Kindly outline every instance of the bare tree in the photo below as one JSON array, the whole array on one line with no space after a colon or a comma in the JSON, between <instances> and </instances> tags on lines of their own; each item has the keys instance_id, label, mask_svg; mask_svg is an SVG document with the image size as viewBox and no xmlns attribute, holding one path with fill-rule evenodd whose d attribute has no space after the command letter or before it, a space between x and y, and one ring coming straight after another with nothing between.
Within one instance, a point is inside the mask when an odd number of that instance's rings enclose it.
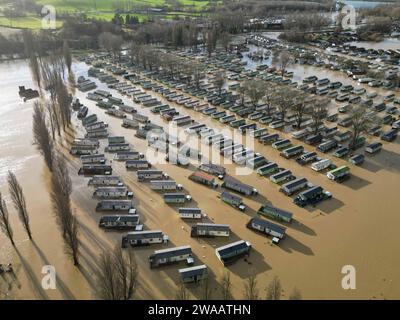
<instances>
[{"instance_id":1,"label":"bare tree","mask_svg":"<svg viewBox=\"0 0 400 320\"><path fill-rule=\"evenodd\" d=\"M45 114L42 108L37 101L34 105L33 120L33 135L34 143L36 144L37 148L44 158L46 164L50 171L52 171L53 163L53 142L46 124Z\"/></svg>"},{"instance_id":2,"label":"bare tree","mask_svg":"<svg viewBox=\"0 0 400 320\"><path fill-rule=\"evenodd\" d=\"M259 298L259 292L257 288L257 285L256 276L253 272L246 280L244 287L245 287L244 292L244 298L248 300L258 300Z\"/></svg>"},{"instance_id":3,"label":"bare tree","mask_svg":"<svg viewBox=\"0 0 400 320\"><path fill-rule=\"evenodd\" d=\"M300 290L296 287L295 286L289 296L289 300L302 300L302 296Z\"/></svg>"},{"instance_id":4,"label":"bare tree","mask_svg":"<svg viewBox=\"0 0 400 320\"><path fill-rule=\"evenodd\" d=\"M232 38L231 34L227 32L222 32L220 36L221 42L222 47L224 48L227 53L229 50L229 46L231 42Z\"/></svg>"},{"instance_id":5,"label":"bare tree","mask_svg":"<svg viewBox=\"0 0 400 320\"><path fill-rule=\"evenodd\" d=\"M271 85L269 85L264 87L264 95L262 98L262 99L265 103L267 108L266 109L268 117L270 114L271 116L271 111L273 104L275 100L276 94L276 90L275 86Z\"/></svg>"},{"instance_id":6,"label":"bare tree","mask_svg":"<svg viewBox=\"0 0 400 320\"><path fill-rule=\"evenodd\" d=\"M267 294L266 299L269 300L280 300L282 288L281 285L279 278L276 275L271 281L268 286L267 289Z\"/></svg>"},{"instance_id":7,"label":"bare tree","mask_svg":"<svg viewBox=\"0 0 400 320\"><path fill-rule=\"evenodd\" d=\"M64 40L63 47L63 54L64 60L69 72L71 71L72 62L72 58L68 42L67 40Z\"/></svg>"},{"instance_id":8,"label":"bare tree","mask_svg":"<svg viewBox=\"0 0 400 320\"><path fill-rule=\"evenodd\" d=\"M282 116L282 120L284 120L287 113L293 106L294 104L294 100L296 93L295 91L288 88L281 88L277 90L275 96L274 94L273 100Z\"/></svg>"},{"instance_id":9,"label":"bare tree","mask_svg":"<svg viewBox=\"0 0 400 320\"><path fill-rule=\"evenodd\" d=\"M247 88L242 84L237 90L238 94L239 92L240 98L240 103L243 107L245 100Z\"/></svg>"},{"instance_id":10,"label":"bare tree","mask_svg":"<svg viewBox=\"0 0 400 320\"><path fill-rule=\"evenodd\" d=\"M328 113L328 100L324 99L320 100L315 100L311 102L310 107L309 113L313 121L314 130L314 134L318 134L319 130L319 128L323 123L323 121L326 117Z\"/></svg>"},{"instance_id":11,"label":"bare tree","mask_svg":"<svg viewBox=\"0 0 400 320\"><path fill-rule=\"evenodd\" d=\"M13 237L13 231L10 222L9 215L6 204L2 196L1 191L0 194L0 228L3 233L8 237L11 242L12 245L15 246L15 243Z\"/></svg>"},{"instance_id":12,"label":"bare tree","mask_svg":"<svg viewBox=\"0 0 400 320\"><path fill-rule=\"evenodd\" d=\"M265 92L265 87L263 82L262 81L252 80L246 80L244 84L246 94L250 99L251 103L255 106L256 106L260 99L264 96Z\"/></svg>"},{"instance_id":13,"label":"bare tree","mask_svg":"<svg viewBox=\"0 0 400 320\"><path fill-rule=\"evenodd\" d=\"M306 94L301 92L300 92L295 96L294 103L292 110L296 117L296 127L299 129L303 121L304 116L306 113L308 105L309 100Z\"/></svg>"},{"instance_id":14,"label":"bare tree","mask_svg":"<svg viewBox=\"0 0 400 320\"><path fill-rule=\"evenodd\" d=\"M220 288L223 301L224 300L231 300L232 298L232 291L231 293L232 288L232 284L229 271L228 271L224 273L224 274L221 281Z\"/></svg>"},{"instance_id":15,"label":"bare tree","mask_svg":"<svg viewBox=\"0 0 400 320\"><path fill-rule=\"evenodd\" d=\"M132 299L136 291L138 285L137 280L138 273L137 266L133 250L129 249L123 252L120 246L116 245L112 252L104 251L100 257L99 265L97 274L96 283L97 284L95 293L98 298L104 300L128 300Z\"/></svg>"},{"instance_id":16,"label":"bare tree","mask_svg":"<svg viewBox=\"0 0 400 320\"><path fill-rule=\"evenodd\" d=\"M79 250L78 227L78 222L76 218L72 213L70 197L72 192L72 183L70 178L65 160L60 156L56 156L54 159L53 173L51 179L51 193L50 195L56 220L62 234L67 254L71 256L75 266L79 266Z\"/></svg>"},{"instance_id":17,"label":"bare tree","mask_svg":"<svg viewBox=\"0 0 400 320\"><path fill-rule=\"evenodd\" d=\"M217 88L218 92L218 95L221 95L222 89L224 85L226 80L225 78L225 74L224 72L221 72L217 73L213 81L213 85Z\"/></svg>"},{"instance_id":18,"label":"bare tree","mask_svg":"<svg viewBox=\"0 0 400 320\"><path fill-rule=\"evenodd\" d=\"M20 219L27 233L30 240L32 240L32 233L30 227L29 217L28 212L26 206L25 197L22 188L19 183L14 173L8 170L8 176L7 178L9 189L14 206L18 213Z\"/></svg>"},{"instance_id":19,"label":"bare tree","mask_svg":"<svg viewBox=\"0 0 400 320\"><path fill-rule=\"evenodd\" d=\"M290 53L286 50L282 51L281 51L279 55L274 55L274 62L277 64L282 76L285 74L287 68L291 63L292 59Z\"/></svg>"},{"instance_id":20,"label":"bare tree","mask_svg":"<svg viewBox=\"0 0 400 320\"><path fill-rule=\"evenodd\" d=\"M202 279L200 284L201 296L201 300L211 300L212 294L212 290L211 290L209 278L208 277L204 279Z\"/></svg>"},{"instance_id":21,"label":"bare tree","mask_svg":"<svg viewBox=\"0 0 400 320\"><path fill-rule=\"evenodd\" d=\"M353 105L349 111L349 115L352 119L351 128L352 126L352 137L349 146L352 149L356 149L356 143L363 133L367 133L372 126L378 122L377 118L371 116L367 113L365 108L359 105Z\"/></svg>"},{"instance_id":22,"label":"bare tree","mask_svg":"<svg viewBox=\"0 0 400 320\"><path fill-rule=\"evenodd\" d=\"M177 288L176 294L175 297L176 300L189 300L189 294L187 289L186 288L184 283L182 281Z\"/></svg>"}]
</instances>

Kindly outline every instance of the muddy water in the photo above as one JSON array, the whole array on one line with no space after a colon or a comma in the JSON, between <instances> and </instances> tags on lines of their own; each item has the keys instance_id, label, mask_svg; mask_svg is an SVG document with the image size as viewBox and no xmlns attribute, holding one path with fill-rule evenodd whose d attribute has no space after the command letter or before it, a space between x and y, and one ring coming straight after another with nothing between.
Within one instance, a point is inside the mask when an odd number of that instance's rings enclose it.
<instances>
[{"instance_id":1,"label":"muddy water","mask_svg":"<svg viewBox=\"0 0 400 320\"><path fill-rule=\"evenodd\" d=\"M218 192L192 182L187 179L193 167L187 169L168 164L154 165L166 172L186 189L193 197L195 202L208 216L211 221L230 224L232 232L229 242L241 239L250 241L254 249L247 262L242 260L228 268L232 273L234 296L241 299L243 292L243 280L252 272L256 272L261 296L265 295L264 288L273 275L280 276L286 297L295 285L301 290L304 298L379 298L400 298L400 259L395 245L400 239L397 231L399 198L397 189L400 175L399 143L385 144L382 153L368 159L362 168L352 168L353 178L342 186L331 182L322 174L317 174L310 169L298 166L295 162L281 158L276 150L256 143L255 150L281 166L291 170L297 176L302 176L332 192L335 198L321 204L316 208L300 209L293 204L291 199L278 192L277 186L253 173L238 177L241 181L252 185L260 191L260 197L243 199L249 210L242 213L220 202L217 198ZM22 298L67 298L92 298L91 281L100 249L108 248L120 241L121 233L101 232L97 226L99 214L94 211L96 201L90 197L93 191L87 187L87 178L77 176L79 160L69 157L74 188L73 201L81 226L80 236L83 244L81 262L83 271L76 271L63 252L56 225L50 211L47 187L48 174L41 159L31 144L31 116L32 104L20 102L17 91L17 85L23 83L31 86L30 73L24 65L4 65L0 67L2 87L7 89L1 97L1 170L2 192L6 195L7 191L3 183L5 173L9 166L13 167L25 191L30 212L35 240L40 251L27 240L10 204L8 209L12 215L18 250L23 258L24 264L2 235L0 239L1 251L0 255L1 263L13 262L18 267L17 274L21 288L13 290L16 296ZM212 286L217 298L216 281L226 270L215 256L214 248L228 242L224 239L212 239L198 240L190 238L190 224L178 218L175 208L164 205L160 194L152 191L146 183L138 184L134 172L126 172L123 163L114 163L114 169L134 191L134 201L147 229L160 229L170 237L172 245L191 245L198 264L205 263L211 269ZM160 247L136 248L141 286L138 296L150 298L173 298L178 277L177 273L178 265L150 271L147 261L148 255ZM268 239L247 229L245 225L261 204L267 201L294 213L295 221L287 227L287 238L278 246L271 246ZM85 99L86 94L77 92L77 96L99 119L108 122L111 134L122 135L139 151L146 152L147 148L146 141L134 138L134 130L121 128L121 120L108 116L91 101ZM44 258L59 270L60 286L58 290L42 292L38 286L41 276L40 271ZM357 272L357 290L347 292L341 288L341 267L348 264L355 265ZM217 121L191 110L177 106L182 112L218 130L227 129ZM166 127L167 123L146 109L137 106L141 113L151 116L153 121ZM83 64L74 64L75 76L86 75L87 67ZM238 166L227 164L228 173L233 175ZM80 137L84 131L78 126L75 135ZM200 296L194 287L190 287L194 296ZM335 159L338 164L343 161Z\"/></svg>"},{"instance_id":2,"label":"muddy water","mask_svg":"<svg viewBox=\"0 0 400 320\"><path fill-rule=\"evenodd\" d=\"M388 50L390 49L395 50L399 50L400 48L400 39L394 38L385 38L383 41L375 42L359 41L361 42L351 42L347 44L352 45L359 47L363 47L367 49L381 49Z\"/></svg>"}]
</instances>

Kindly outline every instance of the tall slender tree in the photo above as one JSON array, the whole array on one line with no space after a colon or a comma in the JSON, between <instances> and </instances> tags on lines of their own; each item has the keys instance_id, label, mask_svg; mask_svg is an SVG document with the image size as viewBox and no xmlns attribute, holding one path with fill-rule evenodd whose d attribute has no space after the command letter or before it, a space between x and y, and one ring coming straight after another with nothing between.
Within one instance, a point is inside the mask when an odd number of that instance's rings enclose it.
<instances>
[{"instance_id":1,"label":"tall slender tree","mask_svg":"<svg viewBox=\"0 0 400 320\"><path fill-rule=\"evenodd\" d=\"M11 225L6 203L2 197L1 191L0 193L0 229L9 239L12 245L15 246L15 243L13 237L13 231Z\"/></svg>"},{"instance_id":2,"label":"tall slender tree","mask_svg":"<svg viewBox=\"0 0 400 320\"><path fill-rule=\"evenodd\" d=\"M7 178L9 189L14 206L18 213L21 222L28 235L29 239L32 240L32 234L30 226L29 216L27 211L25 197L22 188L19 183L14 173L8 170L8 176Z\"/></svg>"}]
</instances>

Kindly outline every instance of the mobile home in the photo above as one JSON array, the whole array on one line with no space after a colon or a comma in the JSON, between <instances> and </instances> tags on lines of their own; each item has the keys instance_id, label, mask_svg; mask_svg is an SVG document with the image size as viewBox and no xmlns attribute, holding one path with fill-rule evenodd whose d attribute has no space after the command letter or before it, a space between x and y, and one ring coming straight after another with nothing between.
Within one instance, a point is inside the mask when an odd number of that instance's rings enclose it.
<instances>
[{"instance_id":1,"label":"mobile home","mask_svg":"<svg viewBox=\"0 0 400 320\"><path fill-rule=\"evenodd\" d=\"M102 200L97 204L96 209L96 211L128 211L132 209L133 209L132 201L130 200Z\"/></svg>"},{"instance_id":2,"label":"mobile home","mask_svg":"<svg viewBox=\"0 0 400 320\"><path fill-rule=\"evenodd\" d=\"M176 181L172 180L151 180L150 183L150 188L153 190L161 191L168 190L182 190L182 185L176 183Z\"/></svg>"},{"instance_id":3,"label":"mobile home","mask_svg":"<svg viewBox=\"0 0 400 320\"><path fill-rule=\"evenodd\" d=\"M125 187L97 187L93 194L93 197L104 198L116 198L133 197L133 193L130 191Z\"/></svg>"},{"instance_id":4,"label":"mobile home","mask_svg":"<svg viewBox=\"0 0 400 320\"><path fill-rule=\"evenodd\" d=\"M178 211L179 216L183 219L200 219L203 217L202 210L199 208L188 208L184 207L186 208L179 208Z\"/></svg>"},{"instance_id":5,"label":"mobile home","mask_svg":"<svg viewBox=\"0 0 400 320\"><path fill-rule=\"evenodd\" d=\"M292 219L293 215L293 214L287 211L265 204L258 210L257 214L265 216L269 218L271 218L278 221L282 221L290 223Z\"/></svg>"},{"instance_id":6,"label":"mobile home","mask_svg":"<svg viewBox=\"0 0 400 320\"><path fill-rule=\"evenodd\" d=\"M152 268L161 266L182 261L186 261L187 264L192 264L193 262L192 251L190 246L180 246L182 247L177 247L160 250L156 250L149 258L150 267Z\"/></svg>"},{"instance_id":7,"label":"mobile home","mask_svg":"<svg viewBox=\"0 0 400 320\"><path fill-rule=\"evenodd\" d=\"M137 172L137 176L139 181L149 180L153 180L166 178L166 174L165 174L160 170L138 170Z\"/></svg>"},{"instance_id":8,"label":"mobile home","mask_svg":"<svg viewBox=\"0 0 400 320\"><path fill-rule=\"evenodd\" d=\"M196 223L198 224L192 226L191 231L191 237L229 237L230 233L230 229L229 225L224 224L204 223Z\"/></svg>"},{"instance_id":9,"label":"mobile home","mask_svg":"<svg viewBox=\"0 0 400 320\"><path fill-rule=\"evenodd\" d=\"M112 173L112 168L110 165L96 164L85 164L79 169L78 174L81 175L111 175Z\"/></svg>"},{"instance_id":10,"label":"mobile home","mask_svg":"<svg viewBox=\"0 0 400 320\"><path fill-rule=\"evenodd\" d=\"M245 211L246 207L243 203L241 198L228 192L222 192L219 196L219 197L221 200L235 208L240 210L241 211Z\"/></svg>"},{"instance_id":11,"label":"mobile home","mask_svg":"<svg viewBox=\"0 0 400 320\"><path fill-rule=\"evenodd\" d=\"M345 180L350 177L350 171L349 167L345 166L342 166L328 172L327 175L328 179L339 182L341 182Z\"/></svg>"},{"instance_id":12,"label":"mobile home","mask_svg":"<svg viewBox=\"0 0 400 320\"><path fill-rule=\"evenodd\" d=\"M115 154L114 159L118 161L134 160L138 160L143 158L144 156L143 154L138 152L139 151L120 151Z\"/></svg>"},{"instance_id":13,"label":"mobile home","mask_svg":"<svg viewBox=\"0 0 400 320\"><path fill-rule=\"evenodd\" d=\"M119 176L99 175L95 175L89 180L88 185L99 186L113 186L122 185L122 182Z\"/></svg>"},{"instance_id":14,"label":"mobile home","mask_svg":"<svg viewBox=\"0 0 400 320\"><path fill-rule=\"evenodd\" d=\"M270 180L275 183L280 183L286 181L295 179L291 171L286 169L270 176Z\"/></svg>"},{"instance_id":15,"label":"mobile home","mask_svg":"<svg viewBox=\"0 0 400 320\"><path fill-rule=\"evenodd\" d=\"M251 248L251 244L248 241L240 240L218 248L217 247L215 251L218 258L225 266L238 260L239 258L249 254Z\"/></svg>"},{"instance_id":16,"label":"mobile home","mask_svg":"<svg viewBox=\"0 0 400 320\"><path fill-rule=\"evenodd\" d=\"M285 183L280 189L280 191L284 193L285 195L289 196L303 189L307 186L308 182L306 178L299 178L290 182Z\"/></svg>"},{"instance_id":17,"label":"mobile home","mask_svg":"<svg viewBox=\"0 0 400 320\"><path fill-rule=\"evenodd\" d=\"M298 146L296 146L290 147L284 150L279 154L287 159L289 159L293 157L303 153L304 151L304 147L300 145Z\"/></svg>"},{"instance_id":18,"label":"mobile home","mask_svg":"<svg viewBox=\"0 0 400 320\"><path fill-rule=\"evenodd\" d=\"M208 273L207 266L205 265L200 265L198 266L190 267L177 270L179 271L180 278L183 283L196 283L206 279L208 277Z\"/></svg>"},{"instance_id":19,"label":"mobile home","mask_svg":"<svg viewBox=\"0 0 400 320\"><path fill-rule=\"evenodd\" d=\"M223 178L226 174L226 169L222 166L213 164L209 163L211 164L202 164L197 168L200 170L205 172L219 177L219 178Z\"/></svg>"},{"instance_id":20,"label":"mobile home","mask_svg":"<svg viewBox=\"0 0 400 320\"><path fill-rule=\"evenodd\" d=\"M106 161L105 155L103 154L98 154L94 155L84 155L80 157L81 160L83 164L98 163L104 164Z\"/></svg>"},{"instance_id":21,"label":"mobile home","mask_svg":"<svg viewBox=\"0 0 400 320\"><path fill-rule=\"evenodd\" d=\"M145 246L153 244L167 243L168 239L168 237L160 230L147 230L145 231L136 231L128 232L122 239L122 247L125 248L129 245L134 247L137 246Z\"/></svg>"},{"instance_id":22,"label":"mobile home","mask_svg":"<svg viewBox=\"0 0 400 320\"><path fill-rule=\"evenodd\" d=\"M242 183L231 178L227 178L229 179L225 179L224 184L223 182L222 187L229 189L248 196L252 195L256 195L258 194L258 190L249 185Z\"/></svg>"},{"instance_id":23,"label":"mobile home","mask_svg":"<svg viewBox=\"0 0 400 320\"><path fill-rule=\"evenodd\" d=\"M219 186L215 181L215 180L214 176L213 176L201 171L197 171L193 173L188 177L188 178L193 181L203 184L207 186L212 186L210 187L216 188Z\"/></svg>"},{"instance_id":24,"label":"mobile home","mask_svg":"<svg viewBox=\"0 0 400 320\"><path fill-rule=\"evenodd\" d=\"M168 204L177 204L184 203L191 200L192 198L191 196L183 193L165 193L163 196L164 202Z\"/></svg>"},{"instance_id":25,"label":"mobile home","mask_svg":"<svg viewBox=\"0 0 400 320\"><path fill-rule=\"evenodd\" d=\"M255 230L267 235L281 239L285 236L286 230L287 229L283 227L269 221L256 217L254 217L248 222L247 227L250 229Z\"/></svg>"},{"instance_id":26,"label":"mobile home","mask_svg":"<svg viewBox=\"0 0 400 320\"><path fill-rule=\"evenodd\" d=\"M139 215L126 214L124 215L111 215L103 216L100 218L99 225L100 228L108 229L125 230L130 230L135 229L135 228L140 222Z\"/></svg>"}]
</instances>

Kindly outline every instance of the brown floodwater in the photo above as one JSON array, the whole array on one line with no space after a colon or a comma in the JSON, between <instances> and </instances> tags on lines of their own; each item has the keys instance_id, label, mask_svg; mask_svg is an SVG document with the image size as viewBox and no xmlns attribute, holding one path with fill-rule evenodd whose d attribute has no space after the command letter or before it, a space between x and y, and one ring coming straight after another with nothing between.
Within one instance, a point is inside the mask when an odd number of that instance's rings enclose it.
<instances>
[{"instance_id":1,"label":"brown floodwater","mask_svg":"<svg viewBox=\"0 0 400 320\"><path fill-rule=\"evenodd\" d=\"M398 142L385 143L382 152L367 159L362 167L351 167L352 179L342 184L337 184L307 167L301 167L292 160L283 159L275 149L255 143L254 149L271 160L333 193L334 198L315 207L300 208L293 204L292 199L278 192L278 186L253 173L237 177L242 181L252 185L260 191L259 197L243 199L248 208L244 214L221 202L217 197L218 192L186 179L195 167L184 168L168 164L154 164L184 186L211 221L230 225L232 233L229 239L195 239L190 237L190 223L180 219L175 208L165 205L160 194L152 191L147 183L138 183L133 171L127 172L122 163L113 162L114 173L120 175L134 193L134 200L146 229L160 229L170 237L170 246L191 245L197 264L205 263L209 268L214 297L218 298L217 281L226 270L230 270L235 298L243 298L244 280L252 273L256 273L261 298L265 296L265 288L274 275L280 276L286 299L294 286L300 289L305 299L394 299L400 297L400 259L397 248L400 238L397 228L399 218L400 147ZM11 279L13 297L25 299L90 299L95 286L94 279L99 253L120 242L122 233L104 232L98 228L99 213L95 213L96 200L92 198L93 189L87 187L87 178L76 175L80 165L79 159L68 156L70 172L74 187L73 206L80 222L81 256L81 267L78 271L64 253L61 239L52 213L48 193L49 173L33 144L31 130L32 102L23 103L18 94L18 85L33 86L27 64L21 62L0 64L1 101L0 108L0 174L1 190L7 201L12 220L18 252L12 248L4 236L0 235L0 263L14 263L16 270L16 279ZM138 296L144 298L174 298L174 291L178 282L178 269L184 265L174 265L153 270L148 267L148 256L162 245L135 249L140 275ZM271 245L269 239L246 228L246 224L264 202L269 202L278 207L293 212L295 221L287 225L287 237L277 246ZM28 240L9 201L7 187L4 182L7 170L14 170L25 192L35 243ZM123 135L136 150L147 152L147 143L133 136L135 131L121 127L122 120L107 115L83 94L77 90L76 95L101 120L107 121L111 135ZM240 260L227 268L223 267L214 252L214 248L239 239L250 241L253 248L248 261ZM55 265L59 278L57 290L41 290L41 267L46 264ZM356 290L343 290L341 286L341 270L344 265L353 265L357 272ZM225 126L205 115L177 106L185 114L218 130L227 130ZM168 126L160 117L137 105L139 112L150 116L154 123ZM76 77L87 74L88 65L77 63L72 66ZM68 139L83 136L83 130L74 116L75 132L69 132ZM226 164L229 175L235 175L237 165ZM188 286L194 297L200 297L199 290L194 286ZM67 152L65 140L59 148L63 152ZM332 159L337 164L344 164L344 160ZM121 97L116 91L110 90L116 97ZM107 88L99 82L99 88Z\"/></svg>"}]
</instances>

